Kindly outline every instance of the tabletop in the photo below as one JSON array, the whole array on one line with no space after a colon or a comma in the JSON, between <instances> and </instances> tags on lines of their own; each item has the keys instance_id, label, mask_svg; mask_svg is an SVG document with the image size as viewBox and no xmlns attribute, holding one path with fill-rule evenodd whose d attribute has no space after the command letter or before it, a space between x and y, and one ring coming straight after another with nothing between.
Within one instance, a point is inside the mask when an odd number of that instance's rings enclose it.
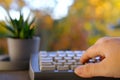
<instances>
[{"instance_id":1,"label":"tabletop","mask_svg":"<svg viewBox=\"0 0 120 80\"><path fill-rule=\"evenodd\" d=\"M29 76L28 71L0 71L0 80L30 80Z\"/></svg>"}]
</instances>

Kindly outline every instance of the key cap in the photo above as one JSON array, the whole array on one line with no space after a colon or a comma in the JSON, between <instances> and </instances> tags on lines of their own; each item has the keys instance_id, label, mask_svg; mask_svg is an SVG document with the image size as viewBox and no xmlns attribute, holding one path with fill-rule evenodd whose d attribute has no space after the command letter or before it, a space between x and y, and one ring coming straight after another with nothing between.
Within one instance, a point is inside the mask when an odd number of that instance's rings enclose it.
<instances>
[{"instance_id":1,"label":"key cap","mask_svg":"<svg viewBox=\"0 0 120 80\"><path fill-rule=\"evenodd\" d=\"M63 60L63 57L55 57L53 58L55 61L59 60Z\"/></svg>"},{"instance_id":2,"label":"key cap","mask_svg":"<svg viewBox=\"0 0 120 80\"><path fill-rule=\"evenodd\" d=\"M69 62L73 63L77 61L75 60L67 60L68 64Z\"/></svg>"},{"instance_id":3,"label":"key cap","mask_svg":"<svg viewBox=\"0 0 120 80\"><path fill-rule=\"evenodd\" d=\"M40 60L52 60L54 58L52 57L46 56L48 57L41 57Z\"/></svg>"},{"instance_id":4,"label":"key cap","mask_svg":"<svg viewBox=\"0 0 120 80\"><path fill-rule=\"evenodd\" d=\"M80 57L78 57L74 56L73 59L73 60L80 61Z\"/></svg>"},{"instance_id":5,"label":"key cap","mask_svg":"<svg viewBox=\"0 0 120 80\"><path fill-rule=\"evenodd\" d=\"M71 57L62 57L66 60L71 60L73 58Z\"/></svg>"},{"instance_id":6,"label":"key cap","mask_svg":"<svg viewBox=\"0 0 120 80\"><path fill-rule=\"evenodd\" d=\"M82 56L83 52L84 51L74 51L75 55L75 56L80 57Z\"/></svg>"},{"instance_id":7,"label":"key cap","mask_svg":"<svg viewBox=\"0 0 120 80\"><path fill-rule=\"evenodd\" d=\"M61 63L65 63L67 61L65 60L59 60L56 62Z\"/></svg>"},{"instance_id":8,"label":"key cap","mask_svg":"<svg viewBox=\"0 0 120 80\"><path fill-rule=\"evenodd\" d=\"M74 57L76 55L72 52L74 51L65 51L65 53L66 53L68 57Z\"/></svg>"},{"instance_id":9,"label":"key cap","mask_svg":"<svg viewBox=\"0 0 120 80\"><path fill-rule=\"evenodd\" d=\"M50 62L43 62L39 64L42 66L49 66L54 65Z\"/></svg>"},{"instance_id":10,"label":"key cap","mask_svg":"<svg viewBox=\"0 0 120 80\"><path fill-rule=\"evenodd\" d=\"M72 64L77 65L84 65L80 62L75 62Z\"/></svg>"},{"instance_id":11,"label":"key cap","mask_svg":"<svg viewBox=\"0 0 120 80\"><path fill-rule=\"evenodd\" d=\"M54 71L55 70L55 66L53 65L49 66L40 66L40 70L43 71Z\"/></svg>"},{"instance_id":12,"label":"key cap","mask_svg":"<svg viewBox=\"0 0 120 80\"><path fill-rule=\"evenodd\" d=\"M58 66L63 66L63 63L53 62L51 63L57 67Z\"/></svg>"},{"instance_id":13,"label":"key cap","mask_svg":"<svg viewBox=\"0 0 120 80\"><path fill-rule=\"evenodd\" d=\"M53 62L53 60L45 59L47 60L42 60L39 62L44 63L47 62L45 63L49 62Z\"/></svg>"},{"instance_id":14,"label":"key cap","mask_svg":"<svg viewBox=\"0 0 120 80\"><path fill-rule=\"evenodd\" d=\"M57 51L57 55L58 57L62 57L66 56L66 53L63 51Z\"/></svg>"},{"instance_id":15,"label":"key cap","mask_svg":"<svg viewBox=\"0 0 120 80\"><path fill-rule=\"evenodd\" d=\"M58 55L57 54L56 52L52 52L48 54L50 57L54 57Z\"/></svg>"},{"instance_id":16,"label":"key cap","mask_svg":"<svg viewBox=\"0 0 120 80\"><path fill-rule=\"evenodd\" d=\"M67 66L71 67L69 66L74 64L70 62L69 63L67 62L65 63L63 64L65 65L69 65Z\"/></svg>"},{"instance_id":17,"label":"key cap","mask_svg":"<svg viewBox=\"0 0 120 80\"><path fill-rule=\"evenodd\" d=\"M48 56L47 51L40 51L39 56L42 57Z\"/></svg>"},{"instance_id":18,"label":"key cap","mask_svg":"<svg viewBox=\"0 0 120 80\"><path fill-rule=\"evenodd\" d=\"M70 69L73 70L79 65L72 65L71 64Z\"/></svg>"},{"instance_id":19,"label":"key cap","mask_svg":"<svg viewBox=\"0 0 120 80\"><path fill-rule=\"evenodd\" d=\"M69 68L68 65L63 65L65 66L57 66L57 70L61 71L65 71L70 69Z\"/></svg>"}]
</instances>

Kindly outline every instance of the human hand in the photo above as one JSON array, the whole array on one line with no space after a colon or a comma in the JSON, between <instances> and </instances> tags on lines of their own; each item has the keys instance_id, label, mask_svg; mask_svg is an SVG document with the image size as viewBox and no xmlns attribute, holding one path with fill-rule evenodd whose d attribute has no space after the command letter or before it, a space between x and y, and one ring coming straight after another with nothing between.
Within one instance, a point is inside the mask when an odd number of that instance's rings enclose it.
<instances>
[{"instance_id":1,"label":"human hand","mask_svg":"<svg viewBox=\"0 0 120 80\"><path fill-rule=\"evenodd\" d=\"M109 77L120 78L120 61L119 63L120 59L120 37L105 37L100 39L94 44L94 45L87 49L85 53L84 53L80 59L81 62L84 63L90 59L96 57L96 56L100 56L102 59L103 60L98 63L90 63L83 65L78 66L75 70L75 72L78 76L87 78L99 76Z\"/></svg>"}]
</instances>

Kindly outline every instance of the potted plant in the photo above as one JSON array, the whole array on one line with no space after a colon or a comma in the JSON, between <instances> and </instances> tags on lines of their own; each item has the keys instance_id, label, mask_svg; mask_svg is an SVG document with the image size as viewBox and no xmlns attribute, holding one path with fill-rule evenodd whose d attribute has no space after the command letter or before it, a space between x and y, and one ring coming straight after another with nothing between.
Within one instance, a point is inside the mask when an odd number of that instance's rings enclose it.
<instances>
[{"instance_id":1,"label":"potted plant","mask_svg":"<svg viewBox=\"0 0 120 80\"><path fill-rule=\"evenodd\" d=\"M5 29L10 33L5 35L3 34L1 34L2 36L7 37L8 46L8 50L11 62L12 61L29 61L30 55L34 53L37 53L39 49L40 39L41 38L37 37L34 36L35 32L35 26L33 24L35 19L32 19L30 22L30 15L28 16L26 20L24 20L24 17L22 13L20 11L20 14L19 19L14 19L10 16L9 12L7 12L9 19L5 19L7 20L4 22L6 24L1 24L1 26L0 27Z\"/></svg>"}]
</instances>

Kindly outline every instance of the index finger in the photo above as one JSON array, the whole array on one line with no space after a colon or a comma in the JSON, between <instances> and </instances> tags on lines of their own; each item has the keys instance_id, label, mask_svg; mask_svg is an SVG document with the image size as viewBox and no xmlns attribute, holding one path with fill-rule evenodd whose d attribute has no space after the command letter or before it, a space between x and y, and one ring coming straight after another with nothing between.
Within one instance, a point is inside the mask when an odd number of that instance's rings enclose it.
<instances>
[{"instance_id":1,"label":"index finger","mask_svg":"<svg viewBox=\"0 0 120 80\"><path fill-rule=\"evenodd\" d=\"M92 46L85 51L85 54L84 52L80 59L81 63L84 63L88 61L88 60L97 56L104 56L104 55L97 44L96 44Z\"/></svg>"}]
</instances>

